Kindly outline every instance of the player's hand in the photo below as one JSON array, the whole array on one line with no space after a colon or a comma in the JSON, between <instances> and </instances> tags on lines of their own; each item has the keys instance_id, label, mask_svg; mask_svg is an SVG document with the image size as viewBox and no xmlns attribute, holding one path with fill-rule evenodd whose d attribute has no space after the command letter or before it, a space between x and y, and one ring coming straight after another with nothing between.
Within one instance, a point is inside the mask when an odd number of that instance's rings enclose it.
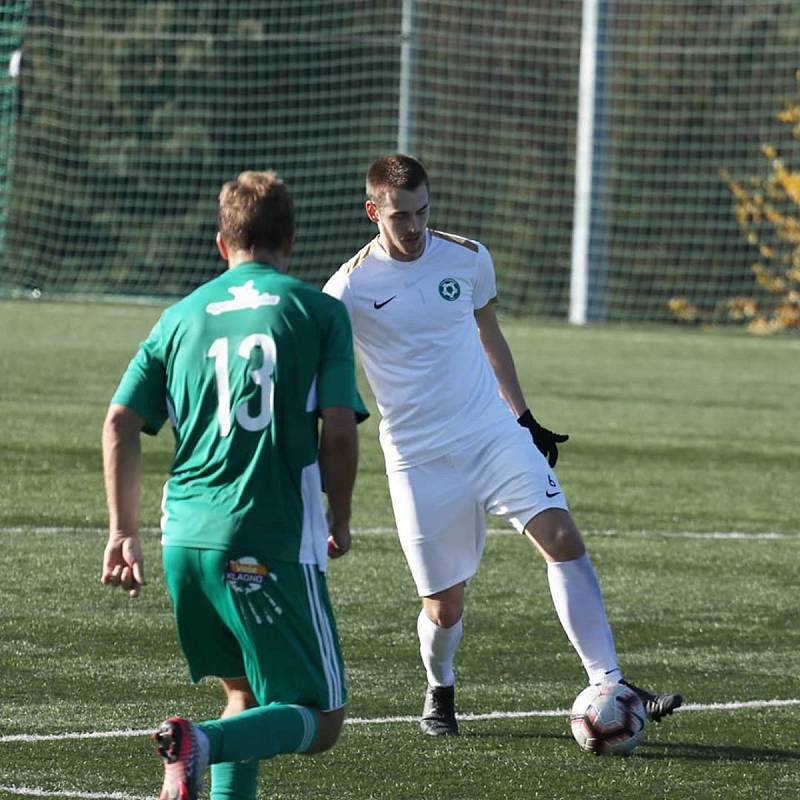
<instances>
[{"instance_id":1,"label":"player's hand","mask_svg":"<svg viewBox=\"0 0 800 800\"><path fill-rule=\"evenodd\" d=\"M106 585L119 586L133 598L138 597L141 589L145 582L144 577L143 554L138 536L124 536L111 533L104 552L101 582Z\"/></svg>"},{"instance_id":2,"label":"player's hand","mask_svg":"<svg viewBox=\"0 0 800 800\"><path fill-rule=\"evenodd\" d=\"M531 413L530 410L526 410L517 420L520 425L528 429L536 446L548 461L550 467L555 467L558 457L558 450L557 445L565 442L569 439L569 435L556 433L541 426Z\"/></svg>"},{"instance_id":3,"label":"player's hand","mask_svg":"<svg viewBox=\"0 0 800 800\"><path fill-rule=\"evenodd\" d=\"M341 557L350 550L352 542L349 525L330 525L330 534L328 538L328 556L335 559Z\"/></svg>"}]
</instances>

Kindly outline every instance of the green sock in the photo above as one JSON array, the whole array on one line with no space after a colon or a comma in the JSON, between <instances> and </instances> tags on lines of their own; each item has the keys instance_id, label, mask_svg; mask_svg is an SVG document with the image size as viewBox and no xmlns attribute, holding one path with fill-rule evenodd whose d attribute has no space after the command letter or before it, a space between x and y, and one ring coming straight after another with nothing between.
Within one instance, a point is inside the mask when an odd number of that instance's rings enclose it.
<instances>
[{"instance_id":1,"label":"green sock","mask_svg":"<svg viewBox=\"0 0 800 800\"><path fill-rule=\"evenodd\" d=\"M221 762L268 759L282 753L304 752L309 749L317 737L319 724L316 712L304 706L273 703L267 706L260 706L229 717L197 723L197 727L208 736L210 746L209 763L214 764Z\"/></svg>"},{"instance_id":2,"label":"green sock","mask_svg":"<svg viewBox=\"0 0 800 800\"><path fill-rule=\"evenodd\" d=\"M260 763L257 759L241 762L228 762L216 763L211 766L211 783L210 794L211 800L256 800L257 792L258 772Z\"/></svg>"}]
</instances>

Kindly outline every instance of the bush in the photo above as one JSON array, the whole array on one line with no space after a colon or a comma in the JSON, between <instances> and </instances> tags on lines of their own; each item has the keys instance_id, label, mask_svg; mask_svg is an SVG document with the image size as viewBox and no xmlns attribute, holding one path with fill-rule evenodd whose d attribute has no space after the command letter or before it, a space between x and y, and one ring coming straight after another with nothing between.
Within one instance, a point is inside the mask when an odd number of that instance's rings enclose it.
<instances>
[{"instance_id":1,"label":"bush","mask_svg":"<svg viewBox=\"0 0 800 800\"><path fill-rule=\"evenodd\" d=\"M708 317L704 317L697 307L684 297L673 297L667 305L677 319L688 323L711 322L735 322L746 324L749 331L759 334L767 334L794 329L800 331L800 169L792 168L774 145L764 144L761 151L768 164L767 174L742 182L734 179L724 170L722 175L734 197L736 218L746 241L758 251L759 258L752 266L756 287L752 296L737 296L720 301ZM800 137L800 71L798 71L798 98L788 103L776 117L777 121L790 130L788 149L794 157L798 156Z\"/></svg>"}]
</instances>

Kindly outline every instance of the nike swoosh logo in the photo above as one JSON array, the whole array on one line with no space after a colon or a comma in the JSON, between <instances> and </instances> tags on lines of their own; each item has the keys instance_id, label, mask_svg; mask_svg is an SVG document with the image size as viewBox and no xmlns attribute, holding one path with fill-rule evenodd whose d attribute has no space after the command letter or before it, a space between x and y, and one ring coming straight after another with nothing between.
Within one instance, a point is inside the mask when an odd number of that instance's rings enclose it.
<instances>
[{"instance_id":1,"label":"nike swoosh logo","mask_svg":"<svg viewBox=\"0 0 800 800\"><path fill-rule=\"evenodd\" d=\"M398 295L395 295L380 303L376 302L375 300L373 304L375 309L379 309L381 308L393 300Z\"/></svg>"},{"instance_id":2,"label":"nike swoosh logo","mask_svg":"<svg viewBox=\"0 0 800 800\"><path fill-rule=\"evenodd\" d=\"M549 499L550 498L554 497L562 493L560 491L550 492L551 491L546 491L546 495Z\"/></svg>"}]
</instances>

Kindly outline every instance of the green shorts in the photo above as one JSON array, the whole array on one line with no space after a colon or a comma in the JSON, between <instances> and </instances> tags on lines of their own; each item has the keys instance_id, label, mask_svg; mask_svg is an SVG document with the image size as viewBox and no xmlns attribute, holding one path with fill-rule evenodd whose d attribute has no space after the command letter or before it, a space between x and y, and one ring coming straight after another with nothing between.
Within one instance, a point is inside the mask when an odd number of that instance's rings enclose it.
<instances>
[{"instance_id":1,"label":"green shorts","mask_svg":"<svg viewBox=\"0 0 800 800\"><path fill-rule=\"evenodd\" d=\"M177 626L178 637L194 683L206 676L225 678L246 677L259 703L265 705L276 702L304 705L328 712L346 705L345 675L336 627L323 573L314 565L259 559L212 550L166 545L163 549L164 570Z\"/></svg>"}]
</instances>

